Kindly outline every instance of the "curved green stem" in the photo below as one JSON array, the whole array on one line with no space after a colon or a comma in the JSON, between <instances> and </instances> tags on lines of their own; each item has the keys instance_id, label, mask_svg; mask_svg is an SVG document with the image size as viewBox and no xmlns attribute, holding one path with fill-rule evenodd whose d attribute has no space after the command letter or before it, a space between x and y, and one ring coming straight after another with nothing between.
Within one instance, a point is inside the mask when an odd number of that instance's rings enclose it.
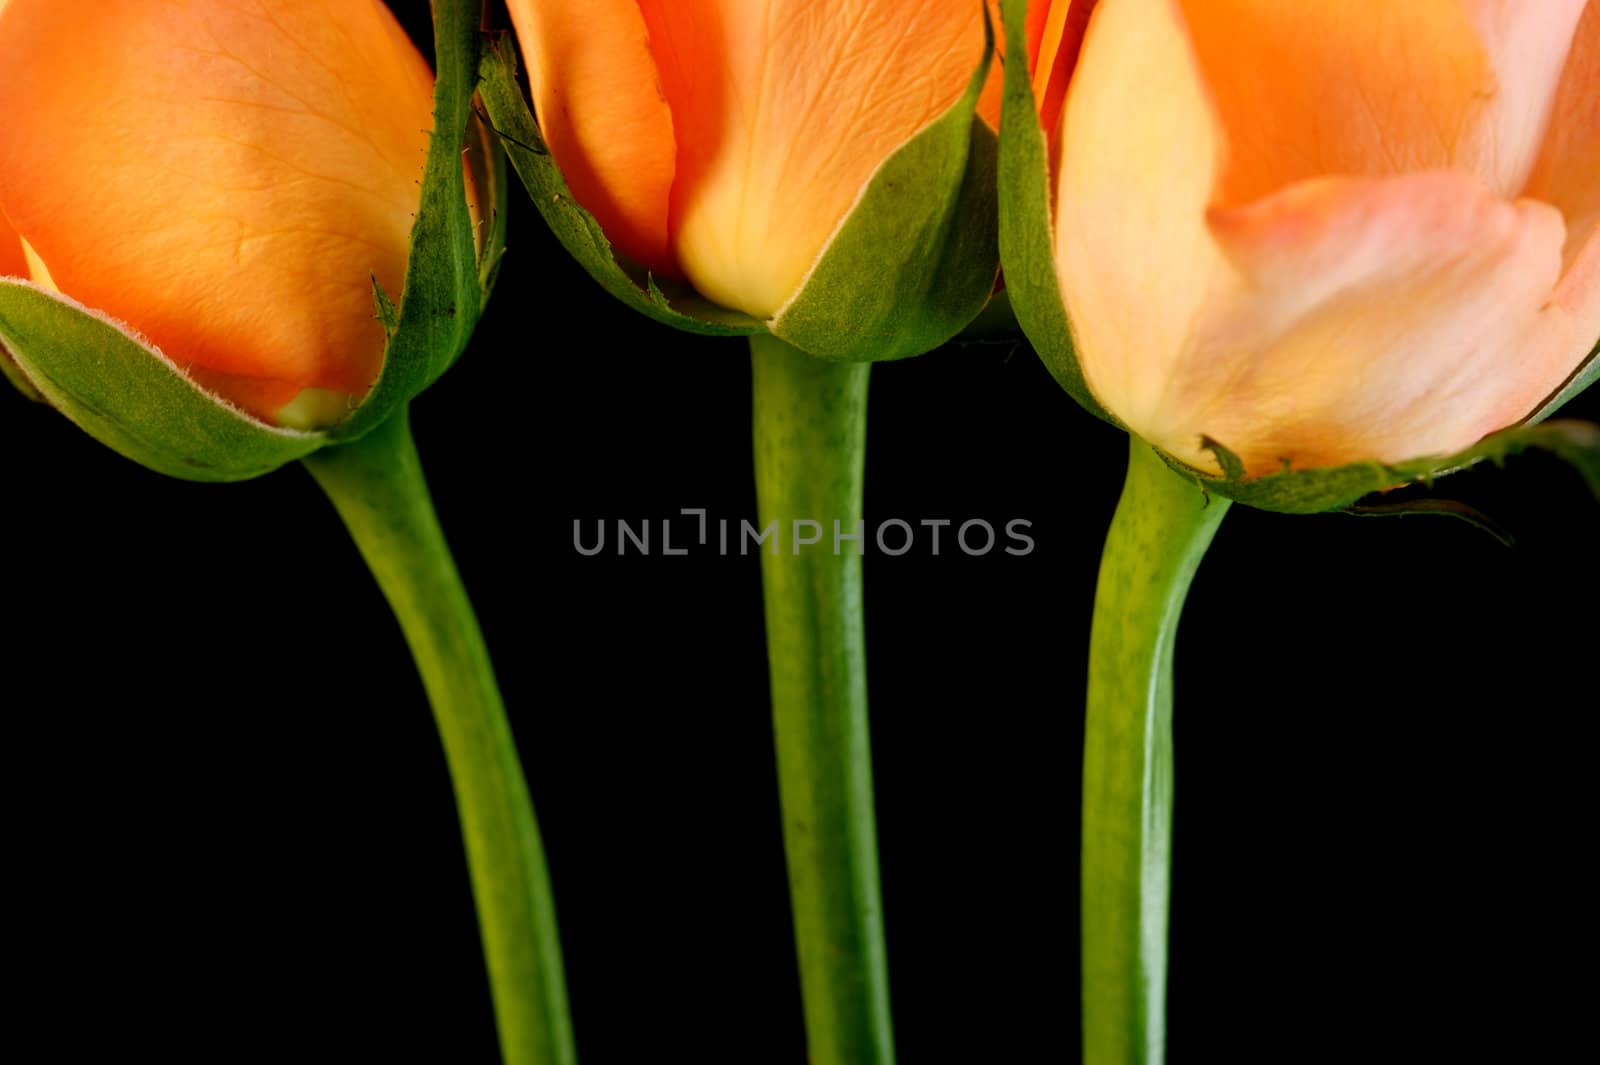
<instances>
[{"instance_id":1,"label":"curved green stem","mask_svg":"<svg viewBox=\"0 0 1600 1065\"><path fill-rule=\"evenodd\" d=\"M835 539L861 535L866 400L869 365L824 362L766 336L752 338L755 454L761 528L775 533L762 550L767 642L786 849L811 1065L888 1065L894 1061L872 786L862 614L861 539Z\"/></svg>"},{"instance_id":2,"label":"curved green stem","mask_svg":"<svg viewBox=\"0 0 1600 1065\"><path fill-rule=\"evenodd\" d=\"M448 761L464 837L505 1065L573 1065L575 1055L555 915L543 850L528 791L483 637L436 518L410 431L408 411L403 408L385 424L357 442L315 453L304 461L339 512L399 620L429 695Z\"/></svg>"},{"instance_id":3,"label":"curved green stem","mask_svg":"<svg viewBox=\"0 0 1600 1065\"><path fill-rule=\"evenodd\" d=\"M1081 892L1084 1065L1159 1065L1163 1061L1173 779L1171 732L1173 647L1181 608L1195 572L1229 506L1228 501L1204 496L1198 487L1169 469L1149 446L1134 437L1126 485L1105 545L1096 596L1092 629L1084 759Z\"/></svg>"}]
</instances>

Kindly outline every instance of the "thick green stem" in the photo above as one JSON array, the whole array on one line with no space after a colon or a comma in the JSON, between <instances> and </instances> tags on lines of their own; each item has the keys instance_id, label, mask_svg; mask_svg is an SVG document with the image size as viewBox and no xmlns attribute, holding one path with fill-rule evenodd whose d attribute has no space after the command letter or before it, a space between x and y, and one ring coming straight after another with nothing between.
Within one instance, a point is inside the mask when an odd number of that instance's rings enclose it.
<instances>
[{"instance_id":1,"label":"thick green stem","mask_svg":"<svg viewBox=\"0 0 1600 1065\"><path fill-rule=\"evenodd\" d=\"M1190 583L1229 505L1225 499L1207 498L1195 484L1172 472L1150 447L1134 437L1125 488L1105 545L1096 596L1091 643L1084 762L1081 919L1085 1065L1161 1065L1164 1049L1173 780L1171 729L1173 648L1179 617Z\"/></svg>"},{"instance_id":2,"label":"thick green stem","mask_svg":"<svg viewBox=\"0 0 1600 1065\"><path fill-rule=\"evenodd\" d=\"M755 455L761 527L775 532L762 551L766 628L784 830L811 1065L888 1065L894 1061L872 785L862 613L862 493L868 365L831 363L810 357L772 337L752 339Z\"/></svg>"},{"instance_id":3,"label":"thick green stem","mask_svg":"<svg viewBox=\"0 0 1600 1065\"><path fill-rule=\"evenodd\" d=\"M575 1054L554 908L542 845L525 779L481 632L436 517L410 431L408 412L403 408L384 425L355 443L318 452L304 461L339 512L399 620L430 698L449 766L463 832L505 1065L573 1065Z\"/></svg>"}]
</instances>

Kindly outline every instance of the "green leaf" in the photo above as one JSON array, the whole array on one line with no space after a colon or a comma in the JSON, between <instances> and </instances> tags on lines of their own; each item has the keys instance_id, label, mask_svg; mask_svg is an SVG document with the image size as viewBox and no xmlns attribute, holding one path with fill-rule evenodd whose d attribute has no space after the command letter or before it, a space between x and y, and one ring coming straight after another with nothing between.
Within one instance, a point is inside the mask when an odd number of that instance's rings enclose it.
<instances>
[{"instance_id":1,"label":"green leaf","mask_svg":"<svg viewBox=\"0 0 1600 1065\"><path fill-rule=\"evenodd\" d=\"M1047 138L1040 123L1026 60L1028 53L1025 26L1029 0L1003 0L1003 17L1006 34L1006 63L999 159L999 245L1006 286L1019 324L1058 383L1084 408L1112 424L1122 426L1094 397L1079 363L1055 265Z\"/></svg>"},{"instance_id":2,"label":"green leaf","mask_svg":"<svg viewBox=\"0 0 1600 1065\"><path fill-rule=\"evenodd\" d=\"M0 279L0 343L10 350L27 380L45 399L103 444L155 471L187 480L220 482L250 479L313 452L327 441L323 434L294 431L262 424L201 389L164 356L118 324L71 301L17 279Z\"/></svg>"},{"instance_id":3,"label":"green leaf","mask_svg":"<svg viewBox=\"0 0 1600 1065\"><path fill-rule=\"evenodd\" d=\"M901 147L884 162L794 298L770 323L771 334L814 356L847 361L884 361L922 354L947 342L981 313L994 289L999 259L995 197L997 144L994 134L975 114L993 54L993 30L987 23L986 48L965 95L940 118Z\"/></svg>"},{"instance_id":4,"label":"green leaf","mask_svg":"<svg viewBox=\"0 0 1600 1065\"><path fill-rule=\"evenodd\" d=\"M712 304L687 292L664 292L655 279L636 266L619 259L595 218L575 201L547 147L525 101L517 77L515 44L507 34L490 37L481 60L479 93L491 125L542 216L566 249L605 290L638 312L685 331L707 335L748 335L765 332L765 324L753 318Z\"/></svg>"},{"instance_id":5,"label":"green leaf","mask_svg":"<svg viewBox=\"0 0 1600 1065\"><path fill-rule=\"evenodd\" d=\"M1572 464L1600 499L1600 427L1580 421L1554 421L1510 427L1455 455L1426 457L1391 465L1374 461L1303 470L1291 470L1246 480L1242 464L1224 447L1211 440L1206 442L1226 472L1220 477L1195 470L1169 455L1161 455L1169 466L1198 483L1204 490L1261 509L1289 513L1318 513L1347 508L1366 496L1410 483L1431 484L1439 477L1488 461L1502 464L1507 457L1534 448L1549 452Z\"/></svg>"},{"instance_id":6,"label":"green leaf","mask_svg":"<svg viewBox=\"0 0 1600 1065\"><path fill-rule=\"evenodd\" d=\"M479 7L464 0L439 0L433 6L437 72L434 102L434 126L423 177L420 207L411 235L408 265L398 321L389 340L380 377L354 414L329 431L335 440L356 439L386 421L395 410L431 385L465 349L481 312L484 296L473 223L468 205L462 153L467 144L481 37Z\"/></svg>"},{"instance_id":7,"label":"green leaf","mask_svg":"<svg viewBox=\"0 0 1600 1065\"><path fill-rule=\"evenodd\" d=\"M1567 403L1574 399L1600 378L1600 343L1572 376L1528 421L1535 423L1542 421L1554 414Z\"/></svg>"}]
</instances>

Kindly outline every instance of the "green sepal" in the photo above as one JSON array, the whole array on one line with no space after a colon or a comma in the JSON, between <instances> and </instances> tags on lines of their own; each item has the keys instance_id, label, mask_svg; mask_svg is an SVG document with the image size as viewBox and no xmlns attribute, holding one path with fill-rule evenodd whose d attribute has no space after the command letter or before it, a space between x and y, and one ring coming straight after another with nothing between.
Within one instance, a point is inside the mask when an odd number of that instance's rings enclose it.
<instances>
[{"instance_id":1,"label":"green sepal","mask_svg":"<svg viewBox=\"0 0 1600 1065\"><path fill-rule=\"evenodd\" d=\"M992 296L980 314L965 326L957 341L995 342L1002 340L1009 342L1021 340L1022 336L1010 298L1008 290L1000 288Z\"/></svg>"},{"instance_id":2,"label":"green sepal","mask_svg":"<svg viewBox=\"0 0 1600 1065\"><path fill-rule=\"evenodd\" d=\"M1435 479L1487 460L1500 465L1508 457L1534 447L1568 461L1585 479L1600 499L1600 428L1587 422L1564 420L1514 426L1490 435L1472 447L1451 456L1426 457L1395 464L1360 462L1334 467L1293 470L1246 479L1242 462L1222 444L1207 438L1203 445L1213 453L1224 472L1222 477L1198 471L1163 452L1162 458L1176 471L1194 480L1203 490L1259 509L1296 514L1319 513L1348 508L1364 497L1409 483L1432 484Z\"/></svg>"},{"instance_id":3,"label":"green sepal","mask_svg":"<svg viewBox=\"0 0 1600 1065\"><path fill-rule=\"evenodd\" d=\"M475 187L480 194L480 212L485 215L482 223L483 235L478 261L480 300L480 314L486 310L498 279L505 254L509 215L510 188L506 156L498 138L493 133L481 110L481 101L475 101L474 112L468 128L472 146L467 156Z\"/></svg>"},{"instance_id":4,"label":"green sepal","mask_svg":"<svg viewBox=\"0 0 1600 1065\"><path fill-rule=\"evenodd\" d=\"M671 285L666 288L645 270L618 257L596 219L576 202L544 141L518 83L515 43L507 34L490 35L480 61L479 94L490 124L547 225L567 250L606 291L635 310L665 324L693 333L724 336L751 335L765 331L765 324L752 317L720 307Z\"/></svg>"},{"instance_id":5,"label":"green sepal","mask_svg":"<svg viewBox=\"0 0 1600 1065\"><path fill-rule=\"evenodd\" d=\"M994 36L985 11L986 36L983 56L965 94L941 116L885 160L795 296L768 325L773 335L814 356L841 361L887 361L921 354L948 342L982 312L994 290L999 264L998 223L995 201L997 151L996 136L975 113L993 57Z\"/></svg>"},{"instance_id":6,"label":"green sepal","mask_svg":"<svg viewBox=\"0 0 1600 1065\"><path fill-rule=\"evenodd\" d=\"M1539 409L1528 421L1540 422L1556 413L1562 407L1600 379L1600 342L1563 386L1548 400Z\"/></svg>"},{"instance_id":7,"label":"green sepal","mask_svg":"<svg viewBox=\"0 0 1600 1065\"><path fill-rule=\"evenodd\" d=\"M328 441L325 435L267 426L200 388L173 363L116 322L20 279L0 279L0 342L10 351L29 384L45 399L100 442L155 471L185 480L219 482L243 480L258 476L314 451Z\"/></svg>"},{"instance_id":8,"label":"green sepal","mask_svg":"<svg viewBox=\"0 0 1600 1065\"><path fill-rule=\"evenodd\" d=\"M371 279L376 318L384 329L386 337L391 338L398 329L400 321L398 307L383 288L375 274Z\"/></svg>"},{"instance_id":9,"label":"green sepal","mask_svg":"<svg viewBox=\"0 0 1600 1065\"><path fill-rule=\"evenodd\" d=\"M1516 540L1509 530L1484 513L1461 501L1441 498L1422 498L1393 503L1379 502L1353 504L1342 512L1357 517L1447 517L1469 524L1509 548Z\"/></svg>"},{"instance_id":10,"label":"green sepal","mask_svg":"<svg viewBox=\"0 0 1600 1065\"><path fill-rule=\"evenodd\" d=\"M328 432L334 440L353 440L372 430L434 382L460 356L472 334L485 299L474 227L468 203L462 154L468 139L481 37L479 6L463 0L438 0L433 5L436 69L433 127L423 176L419 209L411 234L407 270L397 324L390 334L379 379L351 415Z\"/></svg>"},{"instance_id":11,"label":"green sepal","mask_svg":"<svg viewBox=\"0 0 1600 1065\"><path fill-rule=\"evenodd\" d=\"M32 401L41 403L45 402L44 398L29 381L13 360L2 344L0 344L0 378L4 378L26 398Z\"/></svg>"},{"instance_id":12,"label":"green sepal","mask_svg":"<svg viewBox=\"0 0 1600 1065\"><path fill-rule=\"evenodd\" d=\"M1026 60L1028 53L1025 25L1029 0L1003 0L1002 8L1006 39L1005 54L1014 60L1006 63L999 151L999 246L1006 287L1018 322L1054 378L1085 409L1120 428L1122 424L1101 405L1091 391L1077 356L1071 325L1062 296L1055 263L1048 144L1039 116Z\"/></svg>"}]
</instances>

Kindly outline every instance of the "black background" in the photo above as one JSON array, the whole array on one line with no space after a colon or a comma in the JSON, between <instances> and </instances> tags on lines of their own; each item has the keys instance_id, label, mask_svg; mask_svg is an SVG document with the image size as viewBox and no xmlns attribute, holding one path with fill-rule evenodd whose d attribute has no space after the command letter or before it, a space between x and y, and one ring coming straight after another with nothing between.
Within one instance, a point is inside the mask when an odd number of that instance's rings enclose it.
<instances>
[{"instance_id":1,"label":"black background","mask_svg":"<svg viewBox=\"0 0 1600 1065\"><path fill-rule=\"evenodd\" d=\"M494 1062L492 1022L448 780L425 702L398 631L331 510L298 468L232 487L165 481L102 449L53 412L0 394L6 707L7 965L14 984L8 1039L81 1055L139 1049L173 1061L233 1061L248 1051L294 1060ZM1457 521L1283 517L1235 508L1194 585L1178 654L1178 775L1170 1061L1553 1059L1593 1030L1573 967L1593 956L1593 759L1600 508L1571 471L1537 455L1450 479L1441 488L1493 514L1519 538L1510 550ZM753 520L747 361L740 343L683 337L622 310L568 260L519 193L501 290L465 359L414 407L414 423L442 515L495 654L554 867L581 1052L587 1062L801 1063L804 1057L767 716L758 562L754 558L577 556L572 523L670 518L685 506ZM1024 346L958 347L874 370L868 474L868 518L1031 520L1034 555L868 557L868 634L886 902L901 1057L905 1062L1076 1060L1076 802L1085 650L1099 544L1118 495L1124 439L1077 409ZM1600 394L1569 410L1600 419ZM415 33L426 5L403 4Z\"/></svg>"}]
</instances>

